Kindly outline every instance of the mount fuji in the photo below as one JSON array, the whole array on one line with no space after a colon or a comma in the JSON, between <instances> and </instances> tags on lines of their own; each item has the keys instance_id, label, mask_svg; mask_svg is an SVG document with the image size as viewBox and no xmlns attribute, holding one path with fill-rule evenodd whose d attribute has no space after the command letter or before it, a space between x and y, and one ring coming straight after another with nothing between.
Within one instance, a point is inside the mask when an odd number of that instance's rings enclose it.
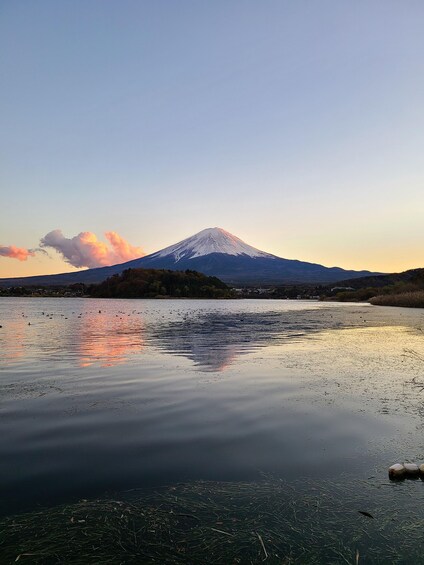
<instances>
[{"instance_id":1,"label":"mount fuji","mask_svg":"<svg viewBox=\"0 0 424 565\"><path fill-rule=\"evenodd\" d=\"M113 275L130 268L163 269L184 271L188 269L215 276L228 283L243 285L302 283L328 283L377 274L366 271L356 271L346 270L336 267L327 267L317 264L281 258L252 247L227 231L217 227L205 229L190 237L154 253L122 264L85 270L77 272L9 279L0 279L0 286L64 285L76 283L98 283Z\"/></svg>"}]
</instances>

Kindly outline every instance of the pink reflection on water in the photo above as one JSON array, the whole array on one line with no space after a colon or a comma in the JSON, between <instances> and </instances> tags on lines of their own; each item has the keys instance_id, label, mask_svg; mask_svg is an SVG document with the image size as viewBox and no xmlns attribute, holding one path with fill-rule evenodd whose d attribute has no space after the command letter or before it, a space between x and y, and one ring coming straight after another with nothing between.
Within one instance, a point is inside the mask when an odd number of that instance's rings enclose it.
<instances>
[{"instance_id":1,"label":"pink reflection on water","mask_svg":"<svg viewBox=\"0 0 424 565\"><path fill-rule=\"evenodd\" d=\"M88 314L80 318L80 324L76 353L79 367L86 367L97 364L102 367L114 366L126 362L129 356L142 351L145 347L143 334L144 328L141 318L130 318L126 315L119 317L98 313L100 314Z\"/></svg>"},{"instance_id":2,"label":"pink reflection on water","mask_svg":"<svg viewBox=\"0 0 424 565\"><path fill-rule=\"evenodd\" d=\"M129 356L144 350L144 325L139 315L117 314L113 312L58 313L50 314L42 312L19 315L13 311L0 330L0 364L4 366L18 364L34 364L35 360L45 362L67 361L80 367L86 367L96 364L102 367L109 367L126 362Z\"/></svg>"}]
</instances>

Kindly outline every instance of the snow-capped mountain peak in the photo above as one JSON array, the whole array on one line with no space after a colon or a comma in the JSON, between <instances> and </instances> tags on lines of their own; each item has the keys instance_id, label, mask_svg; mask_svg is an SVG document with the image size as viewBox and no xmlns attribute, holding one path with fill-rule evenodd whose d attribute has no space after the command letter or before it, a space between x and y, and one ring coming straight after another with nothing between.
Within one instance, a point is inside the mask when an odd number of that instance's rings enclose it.
<instances>
[{"instance_id":1,"label":"snow-capped mountain peak","mask_svg":"<svg viewBox=\"0 0 424 565\"><path fill-rule=\"evenodd\" d=\"M253 258L260 257L275 258L275 256L257 249L247 244L237 237L221 228L216 227L205 229L190 237L151 255L155 258L173 256L176 261L204 256L214 253L218 253L235 256L240 255L248 256Z\"/></svg>"},{"instance_id":2,"label":"snow-capped mountain peak","mask_svg":"<svg viewBox=\"0 0 424 565\"><path fill-rule=\"evenodd\" d=\"M349 271L338 268L328 268L322 265L286 259L261 251L247 244L235 236L220 228L209 228L173 245L149 255L121 264L76 272L23 278L0 279L0 286L25 286L64 285L76 283L92 284L100 282L127 269L166 269L180 271L190 269L210 276L214 276L231 284L257 286L263 284L281 285L288 283L328 283L366 276L382 274L365 271Z\"/></svg>"}]
</instances>

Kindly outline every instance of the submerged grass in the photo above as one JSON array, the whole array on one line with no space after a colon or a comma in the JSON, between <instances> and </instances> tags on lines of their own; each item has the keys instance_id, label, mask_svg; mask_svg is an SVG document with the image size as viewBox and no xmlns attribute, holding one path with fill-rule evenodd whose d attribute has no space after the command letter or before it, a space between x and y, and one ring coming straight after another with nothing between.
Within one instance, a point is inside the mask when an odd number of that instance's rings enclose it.
<instances>
[{"instance_id":1,"label":"submerged grass","mask_svg":"<svg viewBox=\"0 0 424 565\"><path fill-rule=\"evenodd\" d=\"M300 481L295 484L273 479L252 483L199 482L171 487L154 492L129 491L113 499L84 500L80 502L5 518L0 521L0 563L54 564L59 563L81 564L190 563L246 564L262 562L284 564L307 563L403 563L422 560L421 540L424 523L423 498L424 486L420 481L397 484L369 482Z\"/></svg>"}]
</instances>

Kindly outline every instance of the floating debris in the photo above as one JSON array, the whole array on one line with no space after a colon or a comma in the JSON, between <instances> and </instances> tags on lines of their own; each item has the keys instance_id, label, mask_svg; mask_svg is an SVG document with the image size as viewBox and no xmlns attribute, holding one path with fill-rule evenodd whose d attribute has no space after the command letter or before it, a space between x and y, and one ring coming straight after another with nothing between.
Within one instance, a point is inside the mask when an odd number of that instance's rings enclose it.
<instances>
[{"instance_id":1,"label":"floating debris","mask_svg":"<svg viewBox=\"0 0 424 565\"><path fill-rule=\"evenodd\" d=\"M416 478L420 476L424 479L424 464L418 465L414 463L404 463L402 464L398 463L391 466L388 471L389 478L393 480L397 480L407 478Z\"/></svg>"},{"instance_id":2,"label":"floating debris","mask_svg":"<svg viewBox=\"0 0 424 565\"><path fill-rule=\"evenodd\" d=\"M363 515L369 518L374 519L374 516L369 513L370 512L364 511L359 510L358 512Z\"/></svg>"},{"instance_id":3,"label":"floating debris","mask_svg":"<svg viewBox=\"0 0 424 565\"><path fill-rule=\"evenodd\" d=\"M419 466L413 463L404 463L405 471L406 469L406 474L411 477L417 477L419 474Z\"/></svg>"},{"instance_id":4,"label":"floating debris","mask_svg":"<svg viewBox=\"0 0 424 565\"><path fill-rule=\"evenodd\" d=\"M405 478L406 474L406 470L404 466L404 465L398 463L393 465L389 468L389 478L392 479L401 479Z\"/></svg>"}]
</instances>

